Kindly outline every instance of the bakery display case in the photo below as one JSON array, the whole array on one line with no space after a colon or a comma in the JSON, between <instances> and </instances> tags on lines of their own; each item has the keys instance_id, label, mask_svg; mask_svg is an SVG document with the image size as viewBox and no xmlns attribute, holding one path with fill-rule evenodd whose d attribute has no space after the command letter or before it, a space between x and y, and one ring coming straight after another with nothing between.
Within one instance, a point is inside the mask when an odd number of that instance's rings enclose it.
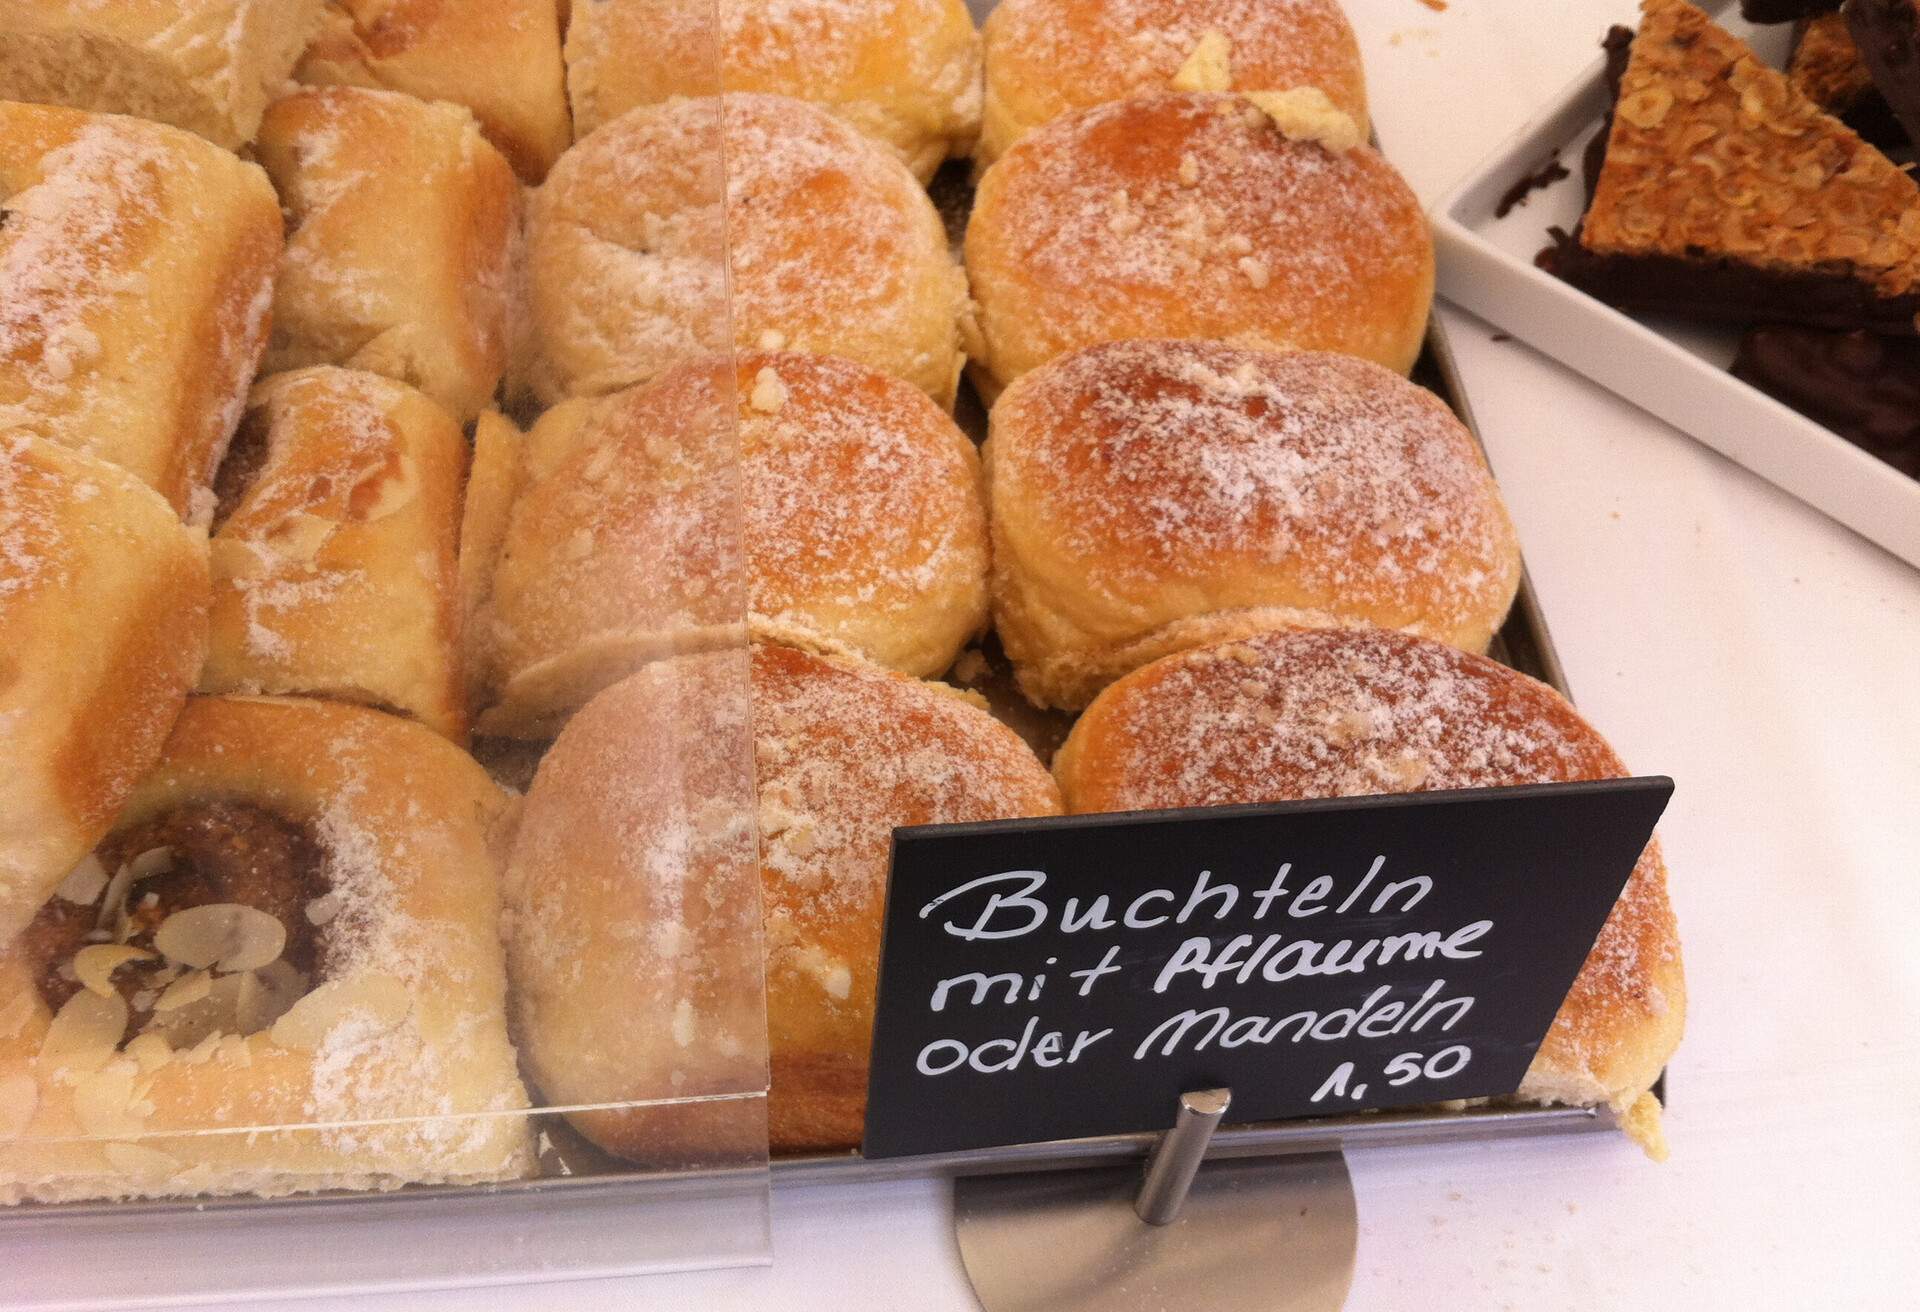
<instances>
[{"instance_id":1,"label":"bakery display case","mask_svg":"<svg viewBox=\"0 0 1920 1312\"><path fill-rule=\"evenodd\" d=\"M768 1068L735 379L730 357L693 379L641 444L589 394L566 400L514 384L523 224L547 100L564 116L557 6L500 4L508 50L545 10L547 64L530 54L520 96L453 77L445 61L478 38L456 23L401 60L390 32L331 21L291 86L255 105L244 88L287 83L323 5L188 4L227 67L211 79L142 4L0 10L0 583L0 709L8 766L0 807L0 1248L30 1254L48 1233L101 1235L102 1259L60 1292L85 1299L244 1292L287 1280L286 1255L246 1257L236 1239L305 1224L324 1234L293 1277L314 1286L491 1279L763 1260L766 1252ZM708 95L676 119L674 288L687 356L726 348L724 180L718 102ZM404 1219L444 1228L454 1241L374 1259L350 1242L357 1228ZM29 1264L6 1260L6 1298L41 1297ZM680 71L717 86L711 31ZM136 1261L144 1236L175 1256ZM632 1224L605 1224L617 1196Z\"/></svg>"},{"instance_id":2,"label":"bakery display case","mask_svg":"<svg viewBox=\"0 0 1920 1312\"><path fill-rule=\"evenodd\" d=\"M193 0L194 42L132 0L0 10L0 711L13 758L0 816L0 1249L88 1235L105 1256L60 1293L102 1299L528 1280L766 1261L769 1181L1005 1173L1137 1160L1148 1132L869 1163L859 1156L891 844L898 827L1615 778L1627 767L1574 710L1433 305L1434 253L1419 200L1371 133L1357 43L1337 4L1302 1L1286 26L1236 3L893 0L779 7L783 20L731 1L531 0L420 7ZM1679 954L1658 846L1649 848L1527 1082L1512 1099L1221 1128L1218 1157L1619 1128L1660 1154L1658 1080L1685 1013ZM309 1233L297 1270L234 1240ZM363 1250L353 1235L405 1223L432 1242ZM224 76L204 77L194 40L218 49Z\"/></svg>"}]
</instances>

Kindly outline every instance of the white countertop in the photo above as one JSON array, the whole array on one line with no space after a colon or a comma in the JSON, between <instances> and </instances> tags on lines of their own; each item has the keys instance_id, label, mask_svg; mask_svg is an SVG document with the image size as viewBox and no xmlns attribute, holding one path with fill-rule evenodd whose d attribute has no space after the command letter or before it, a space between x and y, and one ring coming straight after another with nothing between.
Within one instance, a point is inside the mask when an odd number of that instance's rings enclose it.
<instances>
[{"instance_id":1,"label":"white countertop","mask_svg":"<svg viewBox=\"0 0 1920 1312\"><path fill-rule=\"evenodd\" d=\"M1446 312L1462 371L1578 701L1638 770L1674 775L1680 788L1662 828L1688 958L1690 1035L1671 1069L1670 1163L1655 1166L1617 1135L1352 1154L1362 1231L1350 1308L1855 1308L1909 1306L1920 1283L1907 1256L1920 1232L1920 891L1920 574L1657 421L1472 318ZM952 1238L948 1186L915 1183L776 1190L771 1268L353 1300L355 1309L654 1307L825 1309L974 1309ZM1418 0L1346 0L1366 43L1379 135L1430 203L1585 67L1607 22L1631 20L1633 0L1454 0L1440 13ZM343 1298L289 1305L309 1309L349 1306ZM401 1226L378 1242L409 1242Z\"/></svg>"}]
</instances>

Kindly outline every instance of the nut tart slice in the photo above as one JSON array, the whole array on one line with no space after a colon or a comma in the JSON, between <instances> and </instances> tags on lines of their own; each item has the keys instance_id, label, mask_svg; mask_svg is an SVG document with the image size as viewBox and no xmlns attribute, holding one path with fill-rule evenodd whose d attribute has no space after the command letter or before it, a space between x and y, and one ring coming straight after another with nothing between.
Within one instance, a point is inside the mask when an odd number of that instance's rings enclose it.
<instances>
[{"instance_id":1,"label":"nut tart slice","mask_svg":"<svg viewBox=\"0 0 1920 1312\"><path fill-rule=\"evenodd\" d=\"M1626 50L1614 107L1589 205L1575 234L1555 232L1555 244L1539 256L1541 266L1614 306L1715 320L1760 321L1912 335L1920 312L1920 185L1685 0L1643 0L1643 23Z\"/></svg>"}]
</instances>

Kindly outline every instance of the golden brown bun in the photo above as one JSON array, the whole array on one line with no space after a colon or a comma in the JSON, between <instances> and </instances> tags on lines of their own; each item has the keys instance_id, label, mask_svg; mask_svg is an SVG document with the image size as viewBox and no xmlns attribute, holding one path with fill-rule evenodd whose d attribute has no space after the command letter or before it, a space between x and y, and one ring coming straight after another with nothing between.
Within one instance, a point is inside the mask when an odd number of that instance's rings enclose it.
<instances>
[{"instance_id":1,"label":"golden brown bun","mask_svg":"<svg viewBox=\"0 0 1920 1312\"><path fill-rule=\"evenodd\" d=\"M747 653L739 649L657 662L603 692L574 717L542 760L526 800L505 872L506 933L516 1034L528 1073L547 1103L565 1106L762 1092L767 1082L759 890L756 881ZM636 1161L678 1167L746 1164L765 1151L764 1109L755 1098L662 1108L572 1113L569 1118L597 1144Z\"/></svg>"},{"instance_id":2,"label":"golden brown bun","mask_svg":"<svg viewBox=\"0 0 1920 1312\"><path fill-rule=\"evenodd\" d=\"M0 956L0 1012L18 1020L0 1039L0 1086L10 1089L15 1121L0 1132L0 1201L384 1187L410 1182L473 1182L516 1177L531 1167L524 1099L505 1025L505 984L490 830L505 799L470 757L419 725L363 708L298 700L197 697L180 717L161 760L119 818L119 830L212 799L251 804L304 829L318 844L329 912L320 929L326 963L311 992L268 1030L208 1036L191 1049L169 1049L136 1038L137 1050L89 1050L63 1061L40 1053L51 1019L20 945ZM223 1126L285 1127L361 1121L334 1129L267 1129L258 1134L189 1134Z\"/></svg>"},{"instance_id":3,"label":"golden brown bun","mask_svg":"<svg viewBox=\"0 0 1920 1312\"><path fill-rule=\"evenodd\" d=\"M650 658L736 640L744 599L714 580L735 577L744 549L750 624L755 635L821 650L855 653L918 676L941 673L985 623L988 542L976 452L947 415L911 386L846 361L816 355L749 353L734 361L711 359L679 367L650 384L603 398L567 402L544 415L515 456L510 436L492 431L477 454L468 517L476 614L471 641L494 704L482 721L489 733L537 734L603 687Z\"/></svg>"},{"instance_id":4,"label":"golden brown bun","mask_svg":"<svg viewBox=\"0 0 1920 1312\"><path fill-rule=\"evenodd\" d=\"M924 182L949 154L965 153L979 131L981 43L963 0L791 0L776 6L742 0L669 0L646 4L595 4L584 7L567 36L567 75L577 131L582 136L636 106L717 91L774 93L819 104L888 147Z\"/></svg>"},{"instance_id":5,"label":"golden brown bun","mask_svg":"<svg viewBox=\"0 0 1920 1312\"><path fill-rule=\"evenodd\" d=\"M484 140L471 114L459 106L383 91L333 86L297 92L271 106L256 148L288 211L291 233L273 301L273 334L265 366L269 373L322 363L366 370L416 386L465 422L489 404L506 364L510 266L517 237L518 185L507 161Z\"/></svg>"},{"instance_id":6,"label":"golden brown bun","mask_svg":"<svg viewBox=\"0 0 1920 1312\"><path fill-rule=\"evenodd\" d=\"M456 557L466 445L459 426L446 411L415 390L371 373L319 367L270 377L258 385L221 483L232 495L211 542L214 583L210 657L200 679L201 692L299 694L364 703L410 716L459 743L466 734Z\"/></svg>"},{"instance_id":7,"label":"golden brown bun","mask_svg":"<svg viewBox=\"0 0 1920 1312\"><path fill-rule=\"evenodd\" d=\"M770 645L753 649L754 735L766 920L767 1001L772 1083L769 1107L770 1139L775 1151L856 1145L862 1132L884 903L894 827L1060 814L1059 792L1038 760L1014 732L949 687Z\"/></svg>"},{"instance_id":8,"label":"golden brown bun","mask_svg":"<svg viewBox=\"0 0 1920 1312\"><path fill-rule=\"evenodd\" d=\"M529 797L509 870L510 895L526 907L509 923L521 1036L537 1081L550 1099L605 1101L763 1088L762 1035L772 1044L768 1136L775 1151L855 1145L861 1136L882 912L894 826L1058 814L1058 790L1017 735L954 691L872 667L775 646L754 646L751 657L753 770L742 756L747 662L735 651L657 662L600 695L572 720L545 759ZM704 1141L637 1111L575 1120L603 1148L650 1162L697 1155ZM755 849L739 813L757 777L761 888L749 886ZM762 942L750 923L764 897L766 1016L757 1007ZM709 1151L736 1142L731 1120L701 1129ZM673 865L643 859L666 844L677 854ZM658 927L647 936L619 931L635 919Z\"/></svg>"},{"instance_id":9,"label":"golden brown bun","mask_svg":"<svg viewBox=\"0 0 1920 1312\"><path fill-rule=\"evenodd\" d=\"M274 190L261 170L185 132L137 120L32 105L0 104L0 390L0 432L26 430L119 464L161 491L178 512L202 522L211 502L204 492L238 420L246 389L266 343L273 270L281 249L281 220Z\"/></svg>"},{"instance_id":10,"label":"golden brown bun","mask_svg":"<svg viewBox=\"0 0 1920 1312\"><path fill-rule=\"evenodd\" d=\"M156 757L198 674L207 644L208 565L204 534L183 526L164 500L125 471L54 443L0 435L0 650L0 735L8 756L0 784L0 947L14 938L68 872L96 843Z\"/></svg>"},{"instance_id":11,"label":"golden brown bun","mask_svg":"<svg viewBox=\"0 0 1920 1312\"><path fill-rule=\"evenodd\" d=\"M472 110L487 137L526 181L537 184L572 139L565 90L557 0L329 0L321 27L293 76L309 85L342 84L399 91L426 100L447 100Z\"/></svg>"},{"instance_id":12,"label":"golden brown bun","mask_svg":"<svg viewBox=\"0 0 1920 1312\"><path fill-rule=\"evenodd\" d=\"M1315 86L1364 129L1368 117L1364 74L1357 39L1337 0L1001 0L984 24L986 75L984 121L976 157L982 167L992 163L1026 133L1066 113L1112 100L1171 89L1278 91ZM1215 85L1172 87L1209 32L1224 38Z\"/></svg>"},{"instance_id":13,"label":"golden brown bun","mask_svg":"<svg viewBox=\"0 0 1920 1312\"><path fill-rule=\"evenodd\" d=\"M1367 145L1338 149L1286 135L1270 115L1236 95L1164 94L1117 102L1073 113L1026 137L985 173L977 194L964 243L981 332L970 348L989 394L1058 354L1101 341L1140 337L1229 339L1248 345L1341 351L1406 373L1419 354L1432 295L1434 258L1427 223L1417 199L1392 166Z\"/></svg>"},{"instance_id":14,"label":"golden brown bun","mask_svg":"<svg viewBox=\"0 0 1920 1312\"><path fill-rule=\"evenodd\" d=\"M609 397L571 401L548 412L524 439L497 426L475 461L475 492L466 517L470 532L468 660L481 690L478 732L535 739L551 736L573 710L651 659L744 643L747 611L739 524L741 488L730 395L716 390L701 399L670 390L662 395L678 409L653 409L649 388L638 388Z\"/></svg>"},{"instance_id":15,"label":"golden brown bun","mask_svg":"<svg viewBox=\"0 0 1920 1312\"><path fill-rule=\"evenodd\" d=\"M459 527L457 574L463 653L462 663L469 709L480 704L487 675L486 663L473 653L481 627L480 613L491 592L494 571L513 505L523 482L522 457L523 434L511 420L494 410L483 413L476 421Z\"/></svg>"},{"instance_id":16,"label":"golden brown bun","mask_svg":"<svg viewBox=\"0 0 1920 1312\"><path fill-rule=\"evenodd\" d=\"M1163 658L1112 685L1088 708L1055 758L1054 769L1071 811L1090 812L1200 806L1614 778L1629 772L1603 738L1552 689L1478 655L1381 629L1261 634ZM1537 1102L1609 1106L1628 1116L1628 1129L1651 1147L1658 1144L1658 1107L1649 1090L1681 1039L1685 989L1677 930L1666 892L1666 872L1656 840L1643 854L1518 1091L1521 1098Z\"/></svg>"},{"instance_id":17,"label":"golden brown bun","mask_svg":"<svg viewBox=\"0 0 1920 1312\"><path fill-rule=\"evenodd\" d=\"M251 141L270 100L279 92L319 20L323 0L0 0L0 100L55 104L157 120L194 132L229 150Z\"/></svg>"},{"instance_id":18,"label":"golden brown bun","mask_svg":"<svg viewBox=\"0 0 1920 1312\"><path fill-rule=\"evenodd\" d=\"M1025 693L1038 704L1078 709L1111 679L1172 651L1262 629L1369 624L1397 628L1483 651L1511 603L1520 573L1519 546L1473 435L1437 397L1376 364L1320 352L1273 353L1209 342L1137 340L1104 344L1054 359L1009 387L994 408L987 451L994 536L995 624Z\"/></svg>"},{"instance_id":19,"label":"golden brown bun","mask_svg":"<svg viewBox=\"0 0 1920 1312\"><path fill-rule=\"evenodd\" d=\"M839 355L911 382L944 404L951 401L960 365L958 320L966 301L965 279L953 261L941 219L911 173L885 150L817 107L779 96L741 94L725 96L724 184L730 217L722 233L719 101L709 97L635 108L581 140L558 164L530 203L528 275L532 338L522 384L549 405L569 395L599 395L652 379L679 362L723 350L729 338L725 272L730 271L732 340L742 349L783 349Z\"/></svg>"}]
</instances>

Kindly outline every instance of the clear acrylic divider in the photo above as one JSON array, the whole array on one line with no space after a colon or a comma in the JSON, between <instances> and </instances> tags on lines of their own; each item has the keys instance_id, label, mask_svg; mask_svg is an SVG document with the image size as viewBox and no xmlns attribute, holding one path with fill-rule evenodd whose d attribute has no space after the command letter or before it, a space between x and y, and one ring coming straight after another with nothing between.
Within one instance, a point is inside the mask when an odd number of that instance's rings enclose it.
<instances>
[{"instance_id":1,"label":"clear acrylic divider","mask_svg":"<svg viewBox=\"0 0 1920 1312\"><path fill-rule=\"evenodd\" d=\"M83 1305L497 1283L769 1261L766 1021L737 416L729 307L718 65L711 29L686 52L685 77L708 92L680 103L647 175L675 193L664 246L614 151L526 190L522 305L669 286L673 356L630 378L559 390L510 369L503 408L472 425L467 477L414 483L461 526L457 608L465 610L474 735L448 732L339 680L286 695L191 696L157 757L76 864L37 875L46 887L0 938L0 1304ZM336 441L343 405L279 385L243 422L212 526L216 586L223 547L299 441ZM584 231L588 248L564 277L540 264L541 224ZM0 597L89 562L0 560ZM629 404L665 370L673 373L664 404ZM6 651L0 665L66 660L60 650ZM565 213L567 188L593 219ZM452 570L435 581L454 606Z\"/></svg>"}]
</instances>

